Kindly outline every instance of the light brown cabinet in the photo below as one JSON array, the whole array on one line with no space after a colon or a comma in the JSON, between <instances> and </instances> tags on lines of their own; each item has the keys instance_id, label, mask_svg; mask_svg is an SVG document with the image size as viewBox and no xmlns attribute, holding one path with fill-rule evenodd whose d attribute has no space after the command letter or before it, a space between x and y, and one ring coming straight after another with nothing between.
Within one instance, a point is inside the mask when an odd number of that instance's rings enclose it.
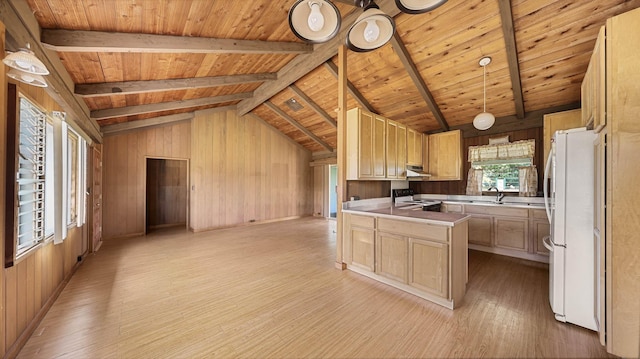
<instances>
[{"instance_id":1,"label":"light brown cabinet","mask_svg":"<svg viewBox=\"0 0 640 359\"><path fill-rule=\"evenodd\" d=\"M543 243L543 238L550 235L550 225L547 219L543 220L533 220L531 223L531 236L533 239L533 246L534 244L533 252L537 254L542 255L548 256L549 252L546 248Z\"/></svg>"},{"instance_id":2,"label":"light brown cabinet","mask_svg":"<svg viewBox=\"0 0 640 359\"><path fill-rule=\"evenodd\" d=\"M392 120L386 120L386 172L386 178L391 179L406 179L407 146L407 127Z\"/></svg>"},{"instance_id":3,"label":"light brown cabinet","mask_svg":"<svg viewBox=\"0 0 640 359\"><path fill-rule=\"evenodd\" d=\"M432 224L386 217L363 216L351 213L345 213L343 231L345 242L343 257L347 264L347 268L380 281L452 309L460 303L466 291L467 273L468 224L465 220L452 226ZM370 242L375 236L375 243Z\"/></svg>"},{"instance_id":4,"label":"light brown cabinet","mask_svg":"<svg viewBox=\"0 0 640 359\"><path fill-rule=\"evenodd\" d=\"M582 125L581 109L576 109L572 110L549 114L543 116L543 126L544 156L543 160L546 161L551 147L551 141L555 131L581 127Z\"/></svg>"},{"instance_id":5,"label":"light brown cabinet","mask_svg":"<svg viewBox=\"0 0 640 359\"><path fill-rule=\"evenodd\" d=\"M407 265L408 255L408 241L406 237L400 235L382 232L378 232L376 238L376 273L386 277L403 283L407 283L408 275Z\"/></svg>"},{"instance_id":6,"label":"light brown cabinet","mask_svg":"<svg viewBox=\"0 0 640 359\"><path fill-rule=\"evenodd\" d=\"M606 125L605 112L605 72L605 57L606 53L605 44L605 28L603 25L600 29L589 64L582 83L581 90L582 126L599 131L602 127Z\"/></svg>"},{"instance_id":7,"label":"light brown cabinet","mask_svg":"<svg viewBox=\"0 0 640 359\"><path fill-rule=\"evenodd\" d=\"M407 145L407 130L406 126L367 111L357 108L347 111L346 142L346 180L371 180L406 179Z\"/></svg>"},{"instance_id":8,"label":"light brown cabinet","mask_svg":"<svg viewBox=\"0 0 640 359\"><path fill-rule=\"evenodd\" d=\"M346 172L348 180L367 179L385 179L386 171L386 163L385 159L386 151L385 143L386 141L386 119L382 117L355 107L347 112L346 140L347 154Z\"/></svg>"},{"instance_id":9,"label":"light brown cabinet","mask_svg":"<svg viewBox=\"0 0 640 359\"><path fill-rule=\"evenodd\" d=\"M469 220L469 243L477 244L487 246L492 246L493 240L493 217L489 216L481 215L473 215Z\"/></svg>"},{"instance_id":10,"label":"light brown cabinet","mask_svg":"<svg viewBox=\"0 0 640 359\"><path fill-rule=\"evenodd\" d=\"M374 252L375 246L375 222L373 217L345 214L343 217L345 231L344 240L346 247L345 260L348 265L356 266L372 272L375 270Z\"/></svg>"},{"instance_id":11,"label":"light brown cabinet","mask_svg":"<svg viewBox=\"0 0 640 359\"><path fill-rule=\"evenodd\" d=\"M496 217L494 218L495 234L495 243L496 247L500 247L512 250L524 251L528 251L529 245L529 235L528 226L529 222L528 218Z\"/></svg>"},{"instance_id":12,"label":"light brown cabinet","mask_svg":"<svg viewBox=\"0 0 640 359\"><path fill-rule=\"evenodd\" d=\"M449 290L448 286L449 282L449 270L448 266L449 248L448 244L434 241L410 238L409 243L409 285L444 298L448 297Z\"/></svg>"},{"instance_id":13,"label":"light brown cabinet","mask_svg":"<svg viewBox=\"0 0 640 359\"><path fill-rule=\"evenodd\" d=\"M423 166L422 151L422 139L423 135L415 130L408 128L407 131L407 165L419 166Z\"/></svg>"},{"instance_id":14,"label":"light brown cabinet","mask_svg":"<svg viewBox=\"0 0 640 359\"><path fill-rule=\"evenodd\" d=\"M428 173L432 174L429 180L436 181L441 181L462 180L462 138L460 130L455 130L434 134L428 136Z\"/></svg>"}]
</instances>

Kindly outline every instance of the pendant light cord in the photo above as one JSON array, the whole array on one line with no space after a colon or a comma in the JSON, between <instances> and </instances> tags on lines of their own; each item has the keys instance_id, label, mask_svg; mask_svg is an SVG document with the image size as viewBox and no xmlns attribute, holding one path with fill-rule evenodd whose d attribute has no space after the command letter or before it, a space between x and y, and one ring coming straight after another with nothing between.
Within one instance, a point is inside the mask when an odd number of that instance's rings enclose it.
<instances>
[{"instance_id":1,"label":"pendant light cord","mask_svg":"<svg viewBox=\"0 0 640 359\"><path fill-rule=\"evenodd\" d=\"M486 65L484 65L483 68L483 112L487 113L486 112Z\"/></svg>"}]
</instances>

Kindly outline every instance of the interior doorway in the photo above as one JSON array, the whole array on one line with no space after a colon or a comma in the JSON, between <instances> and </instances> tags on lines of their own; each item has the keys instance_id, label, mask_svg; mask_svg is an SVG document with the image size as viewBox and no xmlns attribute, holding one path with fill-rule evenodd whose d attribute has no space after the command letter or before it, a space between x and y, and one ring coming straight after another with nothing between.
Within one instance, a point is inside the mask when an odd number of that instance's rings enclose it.
<instances>
[{"instance_id":1,"label":"interior doorway","mask_svg":"<svg viewBox=\"0 0 640 359\"><path fill-rule=\"evenodd\" d=\"M337 169L337 165L329 165L329 187L328 191L329 197L329 218L337 218L337 180L338 176Z\"/></svg>"},{"instance_id":2,"label":"interior doorway","mask_svg":"<svg viewBox=\"0 0 640 359\"><path fill-rule=\"evenodd\" d=\"M188 214L188 161L179 159L147 158L146 169L146 233L158 229L163 228L184 226L186 230Z\"/></svg>"}]
</instances>

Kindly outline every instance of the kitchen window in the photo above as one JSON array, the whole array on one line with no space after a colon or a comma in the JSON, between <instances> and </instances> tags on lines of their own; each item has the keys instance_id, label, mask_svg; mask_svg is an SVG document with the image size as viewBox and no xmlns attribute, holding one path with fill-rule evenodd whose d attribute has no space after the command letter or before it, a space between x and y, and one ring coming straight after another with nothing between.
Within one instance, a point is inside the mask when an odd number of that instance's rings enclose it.
<instances>
[{"instance_id":1,"label":"kitchen window","mask_svg":"<svg viewBox=\"0 0 640 359\"><path fill-rule=\"evenodd\" d=\"M488 191L492 187L496 188L500 191L505 192L519 192L520 188L520 169L523 168L532 166L532 159L517 159L515 160L489 161L485 162L475 162L471 165L476 169L482 170L482 180L481 185L482 191Z\"/></svg>"}]
</instances>

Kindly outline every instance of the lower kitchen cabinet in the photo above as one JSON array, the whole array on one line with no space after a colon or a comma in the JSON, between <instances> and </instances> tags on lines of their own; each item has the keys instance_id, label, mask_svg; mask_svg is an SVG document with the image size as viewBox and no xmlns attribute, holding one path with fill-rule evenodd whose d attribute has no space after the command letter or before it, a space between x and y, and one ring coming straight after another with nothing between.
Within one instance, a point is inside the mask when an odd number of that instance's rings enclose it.
<instances>
[{"instance_id":1,"label":"lower kitchen cabinet","mask_svg":"<svg viewBox=\"0 0 640 359\"><path fill-rule=\"evenodd\" d=\"M374 255L375 231L375 222L373 217L345 214L344 217L345 228L344 239L346 246L345 260L348 265L356 266L369 271L374 271L375 267Z\"/></svg>"},{"instance_id":2,"label":"lower kitchen cabinet","mask_svg":"<svg viewBox=\"0 0 640 359\"><path fill-rule=\"evenodd\" d=\"M430 292L441 297L447 297L449 292L448 287L449 279L448 274L449 270L448 261L448 256L449 252L447 244L438 242L411 238L409 241L409 285L424 291Z\"/></svg>"},{"instance_id":3,"label":"lower kitchen cabinet","mask_svg":"<svg viewBox=\"0 0 640 359\"><path fill-rule=\"evenodd\" d=\"M491 246L493 241L492 242L493 234L493 217L489 216L477 215L473 215L469 220L469 243L477 244L487 246Z\"/></svg>"},{"instance_id":4,"label":"lower kitchen cabinet","mask_svg":"<svg viewBox=\"0 0 640 359\"><path fill-rule=\"evenodd\" d=\"M533 240L533 252L537 254L544 255L549 255L549 252L546 248L543 243L543 237L550 235L550 225L547 219L542 220L533 220L531 226L531 236Z\"/></svg>"},{"instance_id":5,"label":"lower kitchen cabinet","mask_svg":"<svg viewBox=\"0 0 640 359\"><path fill-rule=\"evenodd\" d=\"M351 213L344 213L343 217L344 259L349 269L451 309L459 306L465 294L468 277L468 224L466 220L457 223L445 222L442 225L411 220L393 219L389 217L363 216Z\"/></svg>"},{"instance_id":6,"label":"lower kitchen cabinet","mask_svg":"<svg viewBox=\"0 0 640 359\"><path fill-rule=\"evenodd\" d=\"M389 233L378 232L376 240L376 273L385 277L396 280L403 283L407 283L407 267L408 251L407 238L403 236Z\"/></svg>"},{"instance_id":7,"label":"lower kitchen cabinet","mask_svg":"<svg viewBox=\"0 0 640 359\"><path fill-rule=\"evenodd\" d=\"M528 251L528 242L529 237L528 228L528 218L501 218L496 217L494 220L495 230L495 246L513 250Z\"/></svg>"}]
</instances>

